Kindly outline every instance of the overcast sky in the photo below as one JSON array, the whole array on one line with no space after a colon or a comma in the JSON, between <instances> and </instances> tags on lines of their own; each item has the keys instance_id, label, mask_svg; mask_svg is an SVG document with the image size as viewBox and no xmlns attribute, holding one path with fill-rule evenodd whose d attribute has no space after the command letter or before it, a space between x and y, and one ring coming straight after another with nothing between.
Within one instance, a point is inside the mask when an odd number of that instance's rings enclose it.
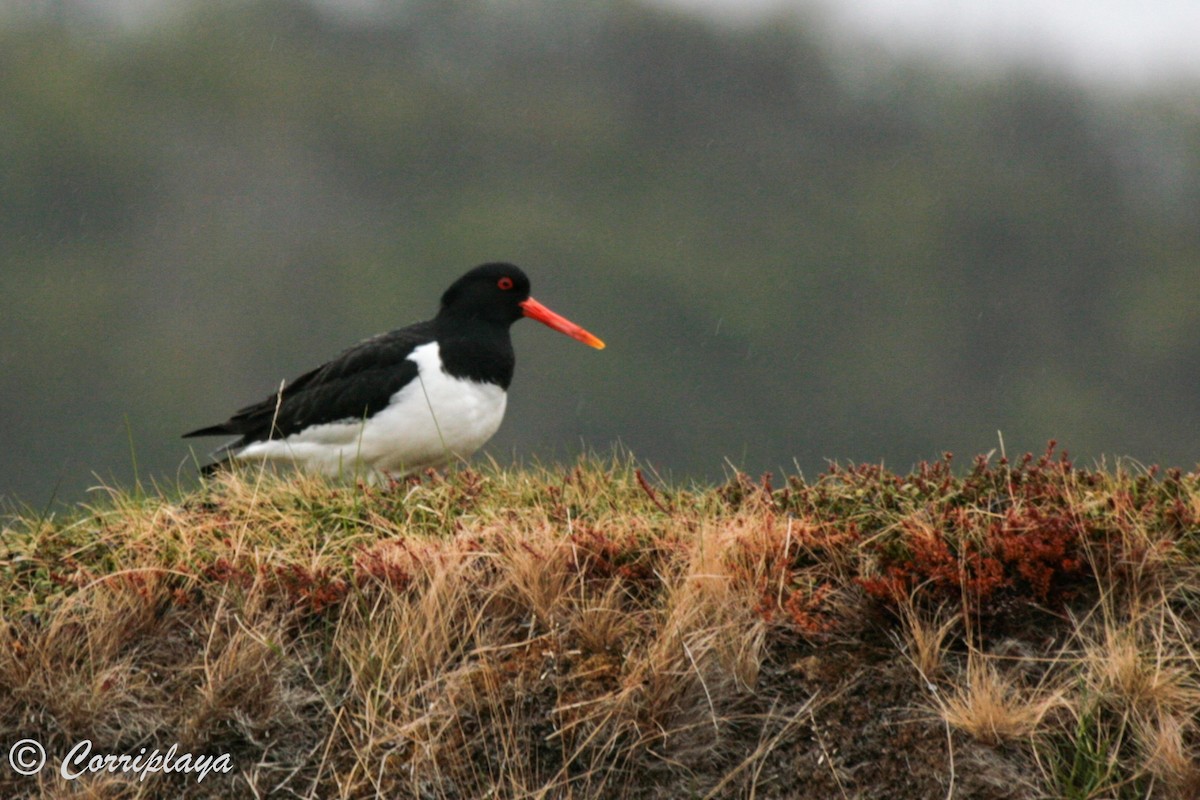
<instances>
[{"instance_id":1,"label":"overcast sky","mask_svg":"<svg viewBox=\"0 0 1200 800\"><path fill-rule=\"evenodd\" d=\"M901 49L914 47L976 60L1016 57L1031 63L1065 67L1077 75L1091 80L1135 85L1175 78L1200 79L1200 0L658 0L689 8L701 8L732 16L782 8L816 13L835 26Z\"/></svg>"}]
</instances>

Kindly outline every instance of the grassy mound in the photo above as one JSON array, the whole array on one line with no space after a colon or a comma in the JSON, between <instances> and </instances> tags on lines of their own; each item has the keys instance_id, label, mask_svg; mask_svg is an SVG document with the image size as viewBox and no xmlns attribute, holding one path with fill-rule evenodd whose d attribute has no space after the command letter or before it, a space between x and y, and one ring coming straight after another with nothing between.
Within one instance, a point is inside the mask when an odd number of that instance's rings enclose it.
<instances>
[{"instance_id":1,"label":"grassy mound","mask_svg":"<svg viewBox=\"0 0 1200 800\"><path fill-rule=\"evenodd\" d=\"M0 764L0 794L111 797L592 797L1187 798L1200 796L1200 476L1131 468L1081 469L1052 451L1012 463L981 458L957 471L948 457L899 476L876 466L835 467L816 480L733 477L725 486L680 488L648 480L633 462L585 460L566 468L460 470L387 486L339 485L308 477L236 472L180 496L116 492L61 519L18 514L5 522L0 552L0 744L35 738L50 753L47 768L27 778ZM229 757L229 772L145 774L102 768L64 779L58 765L84 739L93 753L135 756L155 750Z\"/></svg>"}]
</instances>

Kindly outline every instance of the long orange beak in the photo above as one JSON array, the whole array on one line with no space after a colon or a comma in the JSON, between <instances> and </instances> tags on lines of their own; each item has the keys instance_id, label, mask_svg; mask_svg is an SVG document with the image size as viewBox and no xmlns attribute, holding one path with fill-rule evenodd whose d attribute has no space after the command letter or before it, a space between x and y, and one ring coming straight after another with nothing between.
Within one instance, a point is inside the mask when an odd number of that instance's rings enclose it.
<instances>
[{"instance_id":1,"label":"long orange beak","mask_svg":"<svg viewBox=\"0 0 1200 800\"><path fill-rule=\"evenodd\" d=\"M520 303L525 316L541 322L549 327L597 349L603 349L605 346L604 342L578 325L557 314L531 297Z\"/></svg>"}]
</instances>

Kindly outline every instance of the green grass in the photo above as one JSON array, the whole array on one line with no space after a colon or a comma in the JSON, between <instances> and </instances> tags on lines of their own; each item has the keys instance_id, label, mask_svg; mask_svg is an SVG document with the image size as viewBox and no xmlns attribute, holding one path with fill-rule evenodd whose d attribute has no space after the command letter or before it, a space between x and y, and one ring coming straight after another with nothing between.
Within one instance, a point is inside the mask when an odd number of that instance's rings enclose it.
<instances>
[{"instance_id":1,"label":"green grass","mask_svg":"<svg viewBox=\"0 0 1200 800\"><path fill-rule=\"evenodd\" d=\"M1125 467L1082 469L1050 450L1013 464L981 458L957 471L947 457L901 476L871 465L836 467L814 480L733 475L723 486L674 486L646 476L631 458L587 459L562 467L460 469L378 487L240 470L192 490L108 492L64 515L14 514L4 524L0 552L0 746L31 736L47 747L51 765L36 777L17 776L0 762L3 795L127 797L892 797L1193 797L1200 793L1200 572L1200 477ZM235 771L207 776L98 773L67 782L56 770L63 755L83 738L99 753L136 754L141 748L229 755Z\"/></svg>"}]
</instances>

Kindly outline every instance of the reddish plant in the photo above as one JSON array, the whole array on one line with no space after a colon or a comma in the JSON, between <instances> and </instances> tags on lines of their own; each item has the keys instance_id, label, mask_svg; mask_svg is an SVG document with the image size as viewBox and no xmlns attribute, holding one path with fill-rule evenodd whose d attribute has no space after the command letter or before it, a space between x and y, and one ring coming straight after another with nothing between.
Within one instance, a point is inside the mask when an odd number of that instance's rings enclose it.
<instances>
[{"instance_id":1,"label":"reddish plant","mask_svg":"<svg viewBox=\"0 0 1200 800\"><path fill-rule=\"evenodd\" d=\"M577 561L582 576L586 579L604 581L618 576L636 587L649 588L658 582L654 565L655 551L640 545L634 537L628 536L618 539L604 532L591 527L577 526L575 531L570 535L569 540L577 552Z\"/></svg>"},{"instance_id":2,"label":"reddish plant","mask_svg":"<svg viewBox=\"0 0 1200 800\"><path fill-rule=\"evenodd\" d=\"M328 567L309 568L293 563L276 566L272 572L281 589L290 602L314 615L319 614L329 607L339 604L347 596L349 585L344 578L333 575L332 569Z\"/></svg>"},{"instance_id":3,"label":"reddish plant","mask_svg":"<svg viewBox=\"0 0 1200 800\"><path fill-rule=\"evenodd\" d=\"M355 557L352 571L354 584L361 589L373 583L385 585L395 590L403 590L409 587L413 578L411 566L416 560L416 556L403 538L397 538L379 542L370 548L360 547L358 553Z\"/></svg>"},{"instance_id":4,"label":"reddish plant","mask_svg":"<svg viewBox=\"0 0 1200 800\"><path fill-rule=\"evenodd\" d=\"M1084 554L1088 542L1095 544L1093 533L1079 513L1072 497L1075 485L1088 485L1089 476L1075 471L1065 452L1055 460L1053 441L1038 460L1027 453L1015 468L1002 459L996 469L989 466L985 457L978 458L957 492L940 491L953 501L932 502L899 525L899 536L882 536L870 547L878 563L878 573L858 580L869 596L894 605L920 592L935 602L959 602L974 614L994 613L1012 599L1042 604L1059 603L1072 597L1088 567Z\"/></svg>"}]
</instances>

